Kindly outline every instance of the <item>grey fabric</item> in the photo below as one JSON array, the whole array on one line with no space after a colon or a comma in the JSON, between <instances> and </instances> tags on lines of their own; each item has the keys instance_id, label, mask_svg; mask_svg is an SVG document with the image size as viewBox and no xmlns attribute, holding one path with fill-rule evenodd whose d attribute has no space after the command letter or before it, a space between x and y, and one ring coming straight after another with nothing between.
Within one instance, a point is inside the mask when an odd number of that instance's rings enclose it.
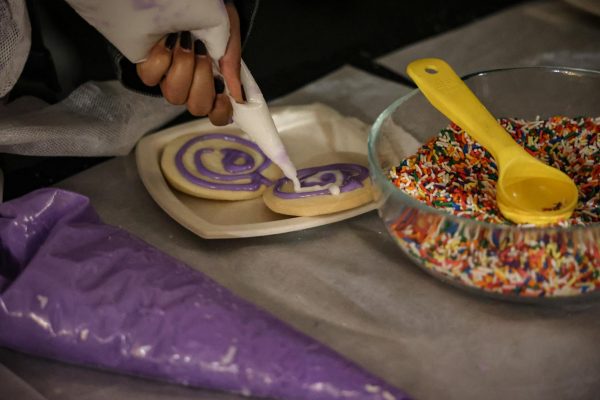
<instances>
[{"instance_id":1,"label":"grey fabric","mask_svg":"<svg viewBox=\"0 0 600 400\"><path fill-rule=\"evenodd\" d=\"M165 123L185 110L182 106L172 106L161 98L147 96L126 89L117 81L88 82L80 86L64 100L52 105L48 105L35 98L23 97L0 108L0 152L30 155L59 156L102 156L123 155L129 153L141 136L151 130Z\"/></svg>"},{"instance_id":2,"label":"grey fabric","mask_svg":"<svg viewBox=\"0 0 600 400\"><path fill-rule=\"evenodd\" d=\"M31 30L25 0L0 0L0 99L4 97L12 88L18 79L25 64L31 43Z\"/></svg>"}]
</instances>

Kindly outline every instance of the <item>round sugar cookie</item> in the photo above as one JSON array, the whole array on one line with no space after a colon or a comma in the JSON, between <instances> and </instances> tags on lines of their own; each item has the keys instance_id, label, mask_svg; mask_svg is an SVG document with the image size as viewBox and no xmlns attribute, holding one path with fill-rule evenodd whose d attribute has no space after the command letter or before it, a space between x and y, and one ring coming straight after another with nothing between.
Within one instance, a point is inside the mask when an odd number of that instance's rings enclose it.
<instances>
[{"instance_id":1,"label":"round sugar cookie","mask_svg":"<svg viewBox=\"0 0 600 400\"><path fill-rule=\"evenodd\" d=\"M164 176L171 185L178 190L193 196L210 199L223 200L244 200L259 197L267 187L282 175L278 167L269 160L256 144L236 134L228 133L202 133L182 136L172 141L164 148L161 158L161 168Z\"/></svg>"},{"instance_id":2,"label":"round sugar cookie","mask_svg":"<svg viewBox=\"0 0 600 400\"><path fill-rule=\"evenodd\" d=\"M313 216L333 213L354 208L373 201L372 187L368 169L362 165L349 163L338 163L310 168L300 169L297 174L303 191L298 193L294 192L293 182L286 178L282 178L264 192L263 197L264 202L272 211L282 214L298 216ZM315 190L309 190L312 186Z\"/></svg>"}]
</instances>

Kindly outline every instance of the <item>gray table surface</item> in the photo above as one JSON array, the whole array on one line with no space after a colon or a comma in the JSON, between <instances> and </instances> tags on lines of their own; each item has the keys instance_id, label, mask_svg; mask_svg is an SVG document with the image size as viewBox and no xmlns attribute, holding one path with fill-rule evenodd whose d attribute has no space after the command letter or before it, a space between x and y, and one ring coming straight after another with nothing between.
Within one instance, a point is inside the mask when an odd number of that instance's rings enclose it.
<instances>
[{"instance_id":1,"label":"gray table surface","mask_svg":"<svg viewBox=\"0 0 600 400\"><path fill-rule=\"evenodd\" d=\"M530 305L506 303L473 296L435 280L412 264L400 251L389 237L375 212L327 226L277 236L229 240L205 240L197 237L173 221L154 203L139 180L133 155L114 159L64 181L59 186L88 196L105 221L122 227L213 278L236 293L331 347L374 373L421 399L593 399L600 393L600 301L560 305ZM114 399L238 399L231 395L188 388L77 367L0 350L0 398L5 398L7 387L11 398L60 400L69 399L97 400ZM371 122L386 105L407 92L407 88L381 80L347 66L273 104L325 103L343 113ZM514 14L537 15L537 8L568 6L555 2L544 2L518 7L463 28L469 38L475 25L481 40L504 46L503 36L485 28ZM385 57L387 65L397 67L417 54L420 45L441 52L446 49L447 35L457 36L458 30ZM590 20L589 16L569 9L554 18ZM598 46L598 32L587 26L588 37ZM579 32L564 30L578 44ZM511 59L499 58L498 64L509 63ZM530 39L545 42L544 36L535 36ZM568 48L569 38L563 38L564 47Z\"/></svg>"},{"instance_id":2,"label":"gray table surface","mask_svg":"<svg viewBox=\"0 0 600 400\"><path fill-rule=\"evenodd\" d=\"M587 13L564 1L538 1L516 6L457 29L398 50L379 58L378 62L395 71L406 76L405 71L406 67L412 60L427 57L443 58L461 75L486 70L511 67L542 66L560 66L600 70L600 16ZM591 3L599 0L587 0Z\"/></svg>"}]
</instances>

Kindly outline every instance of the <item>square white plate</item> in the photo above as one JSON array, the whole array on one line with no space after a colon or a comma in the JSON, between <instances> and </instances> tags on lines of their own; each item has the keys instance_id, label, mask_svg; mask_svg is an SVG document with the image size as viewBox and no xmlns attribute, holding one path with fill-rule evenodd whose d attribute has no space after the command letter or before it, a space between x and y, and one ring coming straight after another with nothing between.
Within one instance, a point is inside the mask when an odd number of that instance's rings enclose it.
<instances>
[{"instance_id":1,"label":"square white plate","mask_svg":"<svg viewBox=\"0 0 600 400\"><path fill-rule=\"evenodd\" d=\"M353 209L327 215L312 217L294 217L277 214L269 210L264 204L261 197L255 199L242 201L220 201L197 198L180 192L172 188L164 178L160 168L160 159L163 148L172 140L182 135L198 132L241 132L233 125L222 127L215 127L206 118L173 127L147 136L138 143L136 150L136 161L140 177L147 190L159 206L176 221L201 237L209 239L222 238L238 238L270 235L296 231L341 221L375 209L373 202ZM367 146L368 126L354 118L344 117L332 109L320 104L274 108L271 111L282 140L292 161L299 168L336 162L354 162L367 166Z\"/></svg>"}]
</instances>

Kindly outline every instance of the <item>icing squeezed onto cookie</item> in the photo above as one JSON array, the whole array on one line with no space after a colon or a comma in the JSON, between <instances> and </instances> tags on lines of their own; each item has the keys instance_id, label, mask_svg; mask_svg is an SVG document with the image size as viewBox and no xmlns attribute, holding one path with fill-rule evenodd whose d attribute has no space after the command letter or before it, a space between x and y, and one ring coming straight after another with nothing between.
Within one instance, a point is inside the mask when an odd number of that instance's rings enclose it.
<instances>
[{"instance_id":1,"label":"icing squeezed onto cookie","mask_svg":"<svg viewBox=\"0 0 600 400\"><path fill-rule=\"evenodd\" d=\"M284 177L276 182L273 191L275 196L285 199L293 199L316 196L333 195L352 191L363 187L363 181L369 177L369 170L363 166L356 164L340 163L317 167L301 169L296 172L301 186L300 191L289 192L283 191L283 185L290 180Z\"/></svg>"},{"instance_id":2,"label":"icing squeezed onto cookie","mask_svg":"<svg viewBox=\"0 0 600 400\"><path fill-rule=\"evenodd\" d=\"M270 186L273 182L260 173L271 165L270 161L255 143L233 135L215 133L195 137L187 141L177 152L175 156L175 164L178 171L187 181L199 186L216 190L247 191L258 191L262 185ZM196 174L189 171L183 160L187 153L195 144L209 140L222 140L243 145L257 152L263 160L257 159L250 153L236 148L226 148L203 147L195 150L192 156ZM222 168L226 173L213 170L203 162L203 155L220 150ZM239 183L240 180L247 180L247 183Z\"/></svg>"},{"instance_id":3,"label":"icing squeezed onto cookie","mask_svg":"<svg viewBox=\"0 0 600 400\"><path fill-rule=\"evenodd\" d=\"M242 60L240 74L247 100L243 103L238 103L230 96L233 112L233 119L240 128L259 146L269 159L281 169L284 174L293 184L296 191L303 191L297 176L297 171L294 165L290 159L282 142L265 100L260 89L256 83L245 63Z\"/></svg>"}]
</instances>

